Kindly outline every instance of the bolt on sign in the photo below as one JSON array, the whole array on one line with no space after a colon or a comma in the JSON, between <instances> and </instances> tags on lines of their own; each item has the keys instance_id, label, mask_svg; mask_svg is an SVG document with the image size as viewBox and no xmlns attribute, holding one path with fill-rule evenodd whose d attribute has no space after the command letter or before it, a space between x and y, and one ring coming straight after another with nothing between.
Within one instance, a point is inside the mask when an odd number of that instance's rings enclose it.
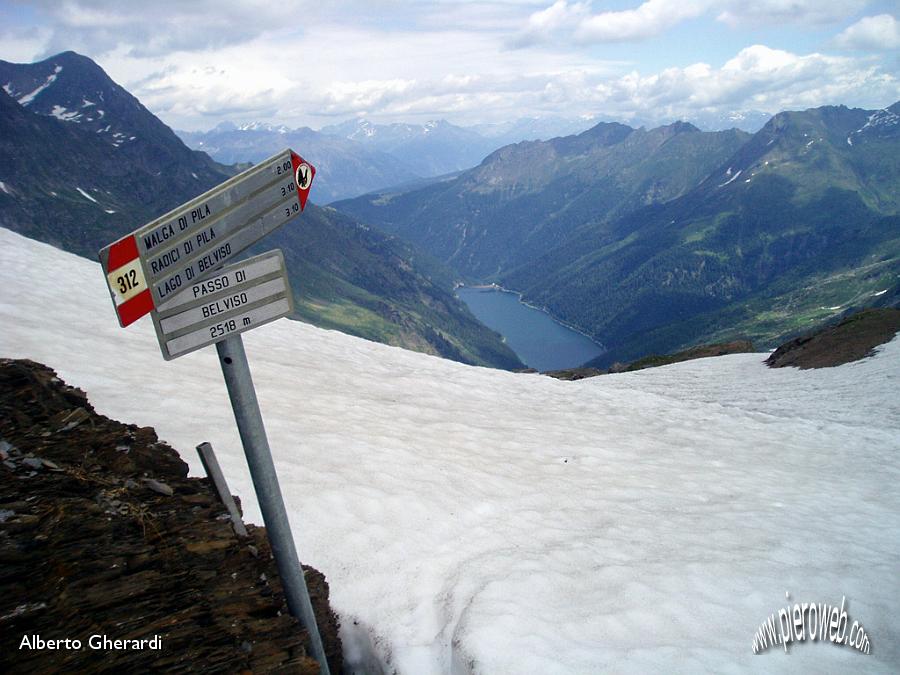
<instances>
[{"instance_id":1,"label":"bolt on sign","mask_svg":"<svg viewBox=\"0 0 900 675\"><path fill-rule=\"evenodd\" d=\"M305 208L315 169L292 150L287 149L158 218L101 250L100 258L120 324L124 327L164 304L190 285L199 282L249 246L296 216Z\"/></svg>"},{"instance_id":2,"label":"bolt on sign","mask_svg":"<svg viewBox=\"0 0 900 675\"><path fill-rule=\"evenodd\" d=\"M292 313L294 308L292 295L281 250L273 250L222 268L216 274L186 288L151 314L163 357L170 360L219 341L230 335L241 333Z\"/></svg>"}]
</instances>

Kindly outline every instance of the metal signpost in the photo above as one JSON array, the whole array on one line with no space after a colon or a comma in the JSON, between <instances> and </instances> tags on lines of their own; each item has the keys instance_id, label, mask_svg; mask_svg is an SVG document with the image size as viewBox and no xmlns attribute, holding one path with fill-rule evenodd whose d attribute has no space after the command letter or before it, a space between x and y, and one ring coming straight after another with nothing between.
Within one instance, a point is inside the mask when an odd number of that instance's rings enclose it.
<instances>
[{"instance_id":1,"label":"metal signpost","mask_svg":"<svg viewBox=\"0 0 900 675\"><path fill-rule=\"evenodd\" d=\"M329 668L291 531L240 333L292 313L293 300L281 251L272 251L223 267L224 263L304 210L315 169L289 148L179 207L101 250L100 258L120 324L126 326L150 312L164 359L170 360L215 343L259 504L290 612L307 628L321 675L329 675Z\"/></svg>"}]
</instances>

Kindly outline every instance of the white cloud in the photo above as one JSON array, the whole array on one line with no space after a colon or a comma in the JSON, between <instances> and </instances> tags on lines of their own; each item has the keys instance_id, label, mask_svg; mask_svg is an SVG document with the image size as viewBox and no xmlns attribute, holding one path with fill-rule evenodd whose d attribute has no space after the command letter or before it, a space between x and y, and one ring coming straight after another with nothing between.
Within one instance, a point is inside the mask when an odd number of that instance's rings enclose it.
<instances>
[{"instance_id":1,"label":"white cloud","mask_svg":"<svg viewBox=\"0 0 900 675\"><path fill-rule=\"evenodd\" d=\"M635 72L618 79L597 85L597 103L628 105L636 115L643 116L655 113L664 118L688 117L697 110L722 112L735 109L759 109L774 112L851 101L868 101L873 108L897 97L898 81L890 75L882 73L868 62L819 54L799 55L758 45L744 49L718 69L702 62L683 68L668 68L659 73L643 76Z\"/></svg>"},{"instance_id":2,"label":"white cloud","mask_svg":"<svg viewBox=\"0 0 900 675\"><path fill-rule=\"evenodd\" d=\"M585 18L579 24L575 32L576 39L583 42L617 42L643 39L657 35L681 22L704 14L714 2L710 0L648 0L635 9L612 12L605 12Z\"/></svg>"},{"instance_id":3,"label":"white cloud","mask_svg":"<svg viewBox=\"0 0 900 675\"><path fill-rule=\"evenodd\" d=\"M507 41L509 46L515 48L525 47L542 42L550 35L554 34L564 29L571 29L579 24L589 13L590 9L587 2L578 2L570 3L565 0L557 0L553 5L533 13L528 17L525 27Z\"/></svg>"},{"instance_id":4,"label":"white cloud","mask_svg":"<svg viewBox=\"0 0 900 675\"><path fill-rule=\"evenodd\" d=\"M44 56L71 49L85 53L103 53L119 49L133 55L149 57L164 55L173 51L201 51L212 46L223 46L249 41L269 30L275 30L290 23L302 28L305 19L318 13L312 0L281 0L274 2L263 0L243 0L239 2L227 2L219 0L156 0L125 5L117 0L37 0L30 4L33 11L39 14L53 33L45 46Z\"/></svg>"},{"instance_id":5,"label":"white cloud","mask_svg":"<svg viewBox=\"0 0 900 675\"><path fill-rule=\"evenodd\" d=\"M644 40L661 34L686 21L707 15L715 15L717 20L735 29L748 25L825 24L837 22L853 14L866 5L868 0L755 0L751 3L744 0L647 0L632 9L592 13L590 3L556 0L552 5L531 14L515 36L507 41L511 47L526 47L537 43L570 39L582 44L621 42Z\"/></svg>"},{"instance_id":6,"label":"white cloud","mask_svg":"<svg viewBox=\"0 0 900 675\"><path fill-rule=\"evenodd\" d=\"M132 6L122 19L106 0L71 0L53 24L36 31L22 50L45 44L51 33L61 36L68 30L86 41L96 33L110 40L83 50L68 42L57 47L85 52L168 124L178 129L208 129L224 119L318 126L362 114L381 121L422 120L446 117L457 123L503 122L526 115L587 115L650 120L690 117L693 113L750 109L777 110L833 103L879 108L900 98L897 73L869 54L836 57L817 53L803 55L759 45L742 49L726 62L701 59L685 67L649 68L638 62L602 61L571 40L576 32L589 41L661 31L703 11L709 25L732 0L649 0L629 11L592 13L590 2L493 0L487 4L438 0L434 2L318 3L294 0L277 5L283 9L277 22L262 4L235 9L224 0L184 3L171 0ZM215 9L229 21L248 16L257 7L260 16L248 17L245 26L230 26L213 39L199 29L219 25L214 18L204 25L200 16ZM792 0L795 17L812 7L808 1ZM533 44L545 35L556 37L551 47ZM521 49L503 49L518 38ZM762 0L774 12L775 0ZM152 23L155 17L165 17L157 27ZM527 27L516 34L512 26Z\"/></svg>"},{"instance_id":7,"label":"white cloud","mask_svg":"<svg viewBox=\"0 0 900 675\"><path fill-rule=\"evenodd\" d=\"M745 0L730 0L716 3L723 7L717 19L735 28L749 24L762 25L779 25L787 23L804 24L828 24L838 22L856 13L868 4L868 0L754 0L749 2Z\"/></svg>"},{"instance_id":8,"label":"white cloud","mask_svg":"<svg viewBox=\"0 0 900 675\"><path fill-rule=\"evenodd\" d=\"M847 28L838 35L835 42L838 46L849 49L868 50L888 50L900 48L900 23L892 16L888 14L865 17Z\"/></svg>"},{"instance_id":9,"label":"white cloud","mask_svg":"<svg viewBox=\"0 0 900 675\"><path fill-rule=\"evenodd\" d=\"M48 29L33 27L23 30L8 30L0 33L0 45L2 45L2 52L0 58L13 62L22 63L28 63L32 62L36 54L43 52L53 32Z\"/></svg>"},{"instance_id":10,"label":"white cloud","mask_svg":"<svg viewBox=\"0 0 900 675\"><path fill-rule=\"evenodd\" d=\"M551 55L534 63L524 51L491 53L489 41L445 35L444 46L455 44L463 48L426 52L422 35L395 35L390 46L378 43L378 35L356 32L308 37L289 51L267 47L264 37L250 45L209 52L200 61L175 54L130 87L147 106L176 128L209 128L225 117L236 121L256 119L295 126L317 126L356 115L385 120L448 118L457 123L504 121L526 115L600 115L622 119L668 120L693 116L697 111L766 110L771 112L839 103L878 108L900 97L900 81L866 58L840 57L816 53L801 55L760 45L747 47L719 67L703 62L648 73L635 69L623 73L568 60L566 55ZM336 40L356 45L353 54L333 55L306 69L296 67L304 52L315 53L320 40Z\"/></svg>"}]
</instances>

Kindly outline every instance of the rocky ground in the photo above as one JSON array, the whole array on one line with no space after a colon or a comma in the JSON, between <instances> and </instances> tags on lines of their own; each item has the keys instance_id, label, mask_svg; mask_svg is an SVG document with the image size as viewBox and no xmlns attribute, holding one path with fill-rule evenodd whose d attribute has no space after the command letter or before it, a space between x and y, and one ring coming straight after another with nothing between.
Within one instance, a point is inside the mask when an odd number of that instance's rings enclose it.
<instances>
[{"instance_id":1,"label":"rocky ground","mask_svg":"<svg viewBox=\"0 0 900 675\"><path fill-rule=\"evenodd\" d=\"M264 529L249 525L247 538L238 537L207 479L187 478L188 467L173 449L159 441L153 429L124 424L96 414L83 392L65 385L49 368L32 362L1 359L0 364L0 672L188 672L319 673L318 664L309 656L307 634L287 610ZM340 673L342 663L337 621L328 604L328 586L321 572L305 567L307 581L332 673ZM91 649L87 643L92 634L127 640L161 636L161 649ZM39 636L43 640L81 640L82 649L30 649L22 647L23 636Z\"/></svg>"},{"instance_id":2,"label":"rocky ground","mask_svg":"<svg viewBox=\"0 0 900 675\"><path fill-rule=\"evenodd\" d=\"M590 367L583 367L553 371L542 373L561 380L578 380L599 375L633 371L696 359L739 353L753 352L753 345L747 340L738 340L732 342L698 346L677 353L666 355L651 355L627 364L617 363L607 370L602 370Z\"/></svg>"},{"instance_id":3,"label":"rocky ground","mask_svg":"<svg viewBox=\"0 0 900 675\"><path fill-rule=\"evenodd\" d=\"M836 324L794 339L778 347L765 362L771 367L793 366L802 369L831 367L857 360L872 355L874 348L891 340L900 330L900 308L880 308L861 311L845 318Z\"/></svg>"}]
</instances>

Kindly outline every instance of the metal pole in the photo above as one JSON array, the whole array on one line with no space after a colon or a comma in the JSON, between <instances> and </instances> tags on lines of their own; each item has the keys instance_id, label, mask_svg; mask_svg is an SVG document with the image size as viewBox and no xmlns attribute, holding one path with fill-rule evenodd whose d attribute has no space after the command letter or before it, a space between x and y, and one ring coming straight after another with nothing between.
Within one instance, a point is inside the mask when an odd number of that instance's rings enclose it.
<instances>
[{"instance_id":1,"label":"metal pole","mask_svg":"<svg viewBox=\"0 0 900 675\"><path fill-rule=\"evenodd\" d=\"M234 530L238 537L247 538L248 534L234 499L229 490L223 473L219 465L211 444L206 441L196 447L202 463L207 474L221 503L225 506L229 514Z\"/></svg>"},{"instance_id":2,"label":"metal pole","mask_svg":"<svg viewBox=\"0 0 900 675\"><path fill-rule=\"evenodd\" d=\"M284 589L289 610L309 632L314 657L320 662L320 675L330 675L328 666L302 570L295 547L269 446L241 336L237 334L216 344L222 370L267 532Z\"/></svg>"}]
</instances>

